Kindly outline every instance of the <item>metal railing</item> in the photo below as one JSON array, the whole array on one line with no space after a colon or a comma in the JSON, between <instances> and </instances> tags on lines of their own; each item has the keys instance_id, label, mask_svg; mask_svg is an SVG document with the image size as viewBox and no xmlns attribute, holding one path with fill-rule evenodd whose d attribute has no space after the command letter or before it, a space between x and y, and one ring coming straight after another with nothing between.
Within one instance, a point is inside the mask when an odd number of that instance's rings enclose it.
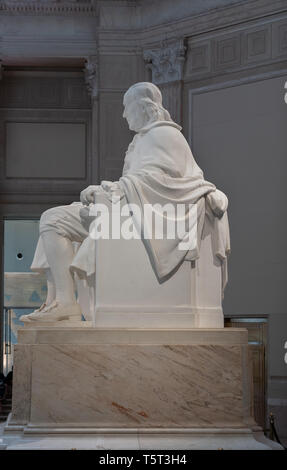
<instances>
[{"instance_id":1,"label":"metal railing","mask_svg":"<svg viewBox=\"0 0 287 470\"><path fill-rule=\"evenodd\" d=\"M3 330L3 365L3 371L5 375L8 373L12 366L12 330L11 326L12 318L12 309L10 308L4 307Z\"/></svg>"},{"instance_id":2,"label":"metal railing","mask_svg":"<svg viewBox=\"0 0 287 470\"><path fill-rule=\"evenodd\" d=\"M281 445L286 451L287 449L281 442L278 435L275 424L275 415L271 412L269 415L269 429L267 430L266 431L268 435L269 439L274 441Z\"/></svg>"}]
</instances>

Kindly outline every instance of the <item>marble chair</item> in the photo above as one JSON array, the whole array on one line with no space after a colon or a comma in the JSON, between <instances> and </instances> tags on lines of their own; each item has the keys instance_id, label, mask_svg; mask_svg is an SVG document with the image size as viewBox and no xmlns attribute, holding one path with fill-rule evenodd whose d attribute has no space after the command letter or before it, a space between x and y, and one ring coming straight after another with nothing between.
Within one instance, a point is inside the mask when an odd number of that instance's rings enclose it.
<instances>
[{"instance_id":1,"label":"marble chair","mask_svg":"<svg viewBox=\"0 0 287 470\"><path fill-rule=\"evenodd\" d=\"M106 239L95 240L95 274L87 283L80 280L77 281L79 300L85 319L93 322L93 326L103 328L223 328L222 296L223 272L222 263L214 253L213 242L213 221L206 214L202 236L199 259L192 261L184 261L170 278L163 282L159 282L153 269L143 242L139 239ZM112 205L105 199L105 204Z\"/></svg>"}]
</instances>

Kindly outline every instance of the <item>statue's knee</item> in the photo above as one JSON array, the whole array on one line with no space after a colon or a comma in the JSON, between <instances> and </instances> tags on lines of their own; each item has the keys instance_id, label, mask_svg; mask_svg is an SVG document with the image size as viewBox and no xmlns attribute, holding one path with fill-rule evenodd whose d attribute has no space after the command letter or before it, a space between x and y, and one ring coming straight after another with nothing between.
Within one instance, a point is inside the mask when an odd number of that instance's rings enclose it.
<instances>
[{"instance_id":1,"label":"statue's knee","mask_svg":"<svg viewBox=\"0 0 287 470\"><path fill-rule=\"evenodd\" d=\"M40 227L40 233L48 227L50 228L48 229L54 228L56 223L59 218L58 208L50 208L42 213L40 220L40 224L39 229Z\"/></svg>"}]
</instances>

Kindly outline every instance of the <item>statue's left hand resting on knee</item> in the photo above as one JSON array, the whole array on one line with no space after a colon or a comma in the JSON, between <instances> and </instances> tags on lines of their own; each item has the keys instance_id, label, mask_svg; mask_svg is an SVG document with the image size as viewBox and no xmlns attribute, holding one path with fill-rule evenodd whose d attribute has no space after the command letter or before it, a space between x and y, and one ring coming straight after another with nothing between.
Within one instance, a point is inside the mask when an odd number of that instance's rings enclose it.
<instances>
[{"instance_id":1,"label":"statue's left hand resting on knee","mask_svg":"<svg viewBox=\"0 0 287 470\"><path fill-rule=\"evenodd\" d=\"M100 185L92 185L83 190L80 195L80 201L67 206L60 206L43 212L40 222L40 235L31 269L35 271L46 273L48 290L46 302L34 312L20 318L24 322L42 321L81 320L81 309L76 300L73 271L87 277L94 273L94 260L92 254L96 242L89 235L88 228L83 221L85 212L82 210L94 203L97 193L104 194L110 201L119 200L125 196L128 205L136 205L139 209L133 216L143 232L145 222L143 217L145 204L175 205L196 206L196 212L196 239L191 247L179 250L179 246L183 239L178 234L172 239L154 240L152 237L144 242L156 277L162 282L186 259L192 260L198 258L201 235L205 215L209 214L216 219L215 227L218 245L215 249L217 255L224 260L230 249L226 210L228 205L227 197L212 184L204 179L203 173L195 161L188 144L181 132L181 127L172 120L168 112L162 105L162 97L159 89L151 83L143 82L131 86L125 94L123 103L124 109L123 117L127 120L130 130L134 131L135 135L126 152L122 177L116 182L102 181ZM80 246L76 256L73 248L74 242L78 242Z\"/></svg>"}]
</instances>

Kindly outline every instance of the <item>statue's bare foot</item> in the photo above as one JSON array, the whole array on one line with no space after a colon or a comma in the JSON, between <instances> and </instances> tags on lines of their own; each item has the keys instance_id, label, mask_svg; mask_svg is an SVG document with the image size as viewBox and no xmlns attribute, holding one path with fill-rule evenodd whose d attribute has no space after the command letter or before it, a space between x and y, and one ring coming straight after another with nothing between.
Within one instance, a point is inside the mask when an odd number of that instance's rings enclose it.
<instances>
[{"instance_id":1,"label":"statue's bare foot","mask_svg":"<svg viewBox=\"0 0 287 470\"><path fill-rule=\"evenodd\" d=\"M20 317L20 320L28 323L36 321L48 322L55 321L69 320L80 321L81 319L81 309L78 303L66 304L62 304L57 301L53 301L51 304L38 311L36 311L28 315Z\"/></svg>"}]
</instances>

